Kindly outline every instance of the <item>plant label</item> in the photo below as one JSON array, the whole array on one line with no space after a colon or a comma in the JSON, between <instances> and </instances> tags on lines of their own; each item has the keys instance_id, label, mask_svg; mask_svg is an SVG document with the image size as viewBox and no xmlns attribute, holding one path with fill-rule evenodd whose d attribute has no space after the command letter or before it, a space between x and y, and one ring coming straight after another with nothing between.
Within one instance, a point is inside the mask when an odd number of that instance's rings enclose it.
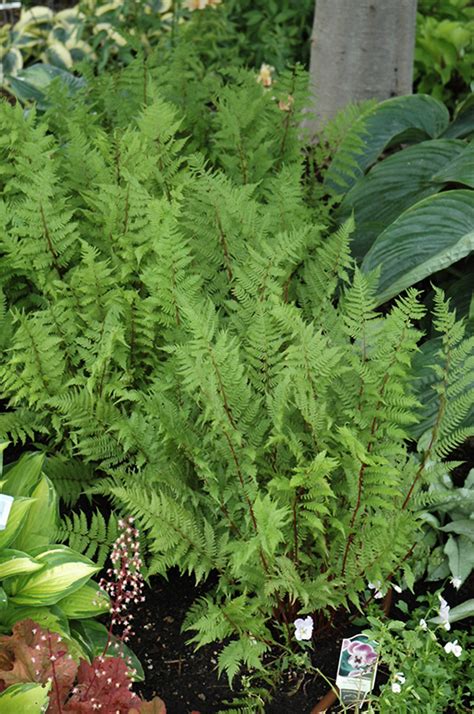
<instances>
[{"instance_id":1,"label":"plant label","mask_svg":"<svg viewBox=\"0 0 474 714\"><path fill-rule=\"evenodd\" d=\"M343 638L337 673L336 683L340 691L340 698L343 705L348 708L359 707L363 704L367 695L373 688L375 681L378 655L376 648L377 643L369 640L367 636L359 634L347 639Z\"/></svg>"},{"instance_id":2,"label":"plant label","mask_svg":"<svg viewBox=\"0 0 474 714\"><path fill-rule=\"evenodd\" d=\"M0 494L0 531L5 530L8 520L11 508L14 498L11 496Z\"/></svg>"}]
</instances>

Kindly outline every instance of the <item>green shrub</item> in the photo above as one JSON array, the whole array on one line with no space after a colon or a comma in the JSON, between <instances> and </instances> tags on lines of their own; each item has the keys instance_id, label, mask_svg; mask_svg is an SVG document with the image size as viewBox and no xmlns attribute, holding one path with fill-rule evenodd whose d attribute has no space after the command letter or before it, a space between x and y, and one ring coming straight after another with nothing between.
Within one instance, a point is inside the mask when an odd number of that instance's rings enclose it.
<instances>
[{"instance_id":1,"label":"green shrub","mask_svg":"<svg viewBox=\"0 0 474 714\"><path fill-rule=\"evenodd\" d=\"M415 62L415 85L418 92L430 94L452 106L466 97L474 88L472 81L474 52L474 9L470 0L422 0L418 5Z\"/></svg>"}]
</instances>

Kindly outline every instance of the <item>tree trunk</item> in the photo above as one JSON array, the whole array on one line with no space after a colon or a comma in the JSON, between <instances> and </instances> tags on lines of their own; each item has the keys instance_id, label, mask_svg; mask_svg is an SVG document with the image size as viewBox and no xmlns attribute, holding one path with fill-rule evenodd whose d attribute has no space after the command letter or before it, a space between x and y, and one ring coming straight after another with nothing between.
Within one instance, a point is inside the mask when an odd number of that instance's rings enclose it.
<instances>
[{"instance_id":1,"label":"tree trunk","mask_svg":"<svg viewBox=\"0 0 474 714\"><path fill-rule=\"evenodd\" d=\"M316 6L312 38L310 70L310 87L314 97L315 118L313 124L315 131L347 104L373 98L382 100L390 97L411 93L416 24L416 0L316 0Z\"/></svg>"}]
</instances>

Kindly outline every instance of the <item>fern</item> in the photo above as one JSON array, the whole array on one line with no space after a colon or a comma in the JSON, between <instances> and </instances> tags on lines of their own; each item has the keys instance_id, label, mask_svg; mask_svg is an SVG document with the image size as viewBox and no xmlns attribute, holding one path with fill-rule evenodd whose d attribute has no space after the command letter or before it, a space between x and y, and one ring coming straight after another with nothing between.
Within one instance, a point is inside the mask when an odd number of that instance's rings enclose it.
<instances>
[{"instance_id":1,"label":"fern","mask_svg":"<svg viewBox=\"0 0 474 714\"><path fill-rule=\"evenodd\" d=\"M118 536L117 520L112 513L107 522L99 510L91 515L90 520L86 514L82 511L68 516L64 516L58 528L56 536L57 541L63 543L94 561L100 568L104 565L108 557L113 544Z\"/></svg>"},{"instance_id":2,"label":"fern","mask_svg":"<svg viewBox=\"0 0 474 714\"><path fill-rule=\"evenodd\" d=\"M133 514L145 534L149 571L164 575L174 566L202 580L216 572L216 588L192 608L185 623L195 645L225 640L218 667L232 679L243 665L266 677L265 651L273 647L286 660L297 614L316 613L321 620L340 608L363 605L367 581L385 581L409 563L426 488L439 470L439 462L470 433L468 412L472 404L473 345L438 294L434 321L441 335L434 394L439 406L431 431L421 439L418 453L412 447L410 429L422 411L414 390L413 361L423 337L418 328L425 311L415 290L379 311L373 294L377 275L363 276L350 257L351 219L335 233L328 219L329 202L317 202L300 148L301 70L284 74L268 93L244 70L218 72L207 76L178 52L167 65L138 57L124 72L90 79L77 108L63 98L58 106L70 107L65 122L0 107L0 154L7 167L0 180L0 319L6 333L1 345L0 396L6 407L0 418L0 437L17 441L38 441L50 453L45 470L68 506L83 493L108 495L119 511ZM60 538L103 562L116 524L96 513L89 520L80 511L63 519ZM345 178L358 169L354 160L338 164ZM328 142L334 147L348 126L344 119Z\"/></svg>"}]
</instances>

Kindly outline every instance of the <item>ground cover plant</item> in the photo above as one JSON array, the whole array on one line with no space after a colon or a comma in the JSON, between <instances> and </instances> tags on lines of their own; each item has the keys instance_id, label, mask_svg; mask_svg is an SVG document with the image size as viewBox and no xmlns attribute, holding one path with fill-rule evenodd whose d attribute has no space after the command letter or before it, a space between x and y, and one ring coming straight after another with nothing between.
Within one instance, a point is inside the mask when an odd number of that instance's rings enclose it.
<instances>
[{"instance_id":1,"label":"ground cover plant","mask_svg":"<svg viewBox=\"0 0 474 714\"><path fill-rule=\"evenodd\" d=\"M253 73L234 70L210 75L177 52L166 69L138 59L121 73L92 78L73 100L57 85L51 88L45 116L3 103L1 110L0 284L3 291L1 393L8 407L0 417L0 433L16 441L30 439L56 455L44 467L61 495L72 501L85 489L107 494L118 507L134 515L147 537L149 573L166 573L173 565L194 574L198 581L217 573L217 586L191 608L185 623L195 645L223 641L218 666L232 680L243 664L270 678L306 653L295 639L297 618L312 618L316 634L342 608L359 607L369 598L368 583L413 582L410 558L419 526L422 487L446 472L440 461L472 432L461 425L471 406L472 344L439 289L434 294L434 328L440 333L431 386L437 398L434 420L416 452L408 429L419 417L412 364L422 337L419 327L426 311L413 288L386 310L377 311L377 274L361 274L350 254L351 219L337 231L328 230L328 204L315 200L312 177L301 150L300 121L305 75L288 72L268 92Z\"/></svg>"}]
</instances>

